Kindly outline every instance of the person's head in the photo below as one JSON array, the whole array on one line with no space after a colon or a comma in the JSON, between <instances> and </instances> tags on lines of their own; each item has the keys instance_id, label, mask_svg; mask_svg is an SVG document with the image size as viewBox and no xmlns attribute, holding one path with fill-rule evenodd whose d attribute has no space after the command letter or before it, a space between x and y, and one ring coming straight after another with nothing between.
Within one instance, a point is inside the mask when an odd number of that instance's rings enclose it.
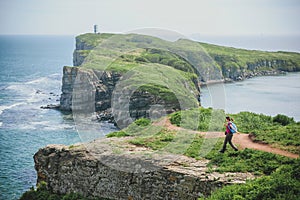
<instances>
[{"instance_id":1,"label":"person's head","mask_svg":"<svg viewBox=\"0 0 300 200\"><path fill-rule=\"evenodd\" d=\"M226 121L231 121L230 117L228 116L226 116Z\"/></svg>"}]
</instances>

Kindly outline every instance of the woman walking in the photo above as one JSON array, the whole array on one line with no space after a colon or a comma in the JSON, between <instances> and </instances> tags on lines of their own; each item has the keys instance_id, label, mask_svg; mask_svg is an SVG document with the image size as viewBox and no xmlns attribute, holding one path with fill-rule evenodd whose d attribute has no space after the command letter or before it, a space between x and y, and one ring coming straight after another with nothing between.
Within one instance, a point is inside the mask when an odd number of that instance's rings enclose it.
<instances>
[{"instance_id":1,"label":"woman walking","mask_svg":"<svg viewBox=\"0 0 300 200\"><path fill-rule=\"evenodd\" d=\"M233 126L232 121L228 115L226 118L226 123L224 123L224 125L226 128L225 136L226 135L224 142L223 147L219 152L223 153L225 152L227 143L229 143L234 150L237 151L238 151L237 147L233 145L232 141L233 133L237 132L238 133L235 127Z\"/></svg>"}]
</instances>

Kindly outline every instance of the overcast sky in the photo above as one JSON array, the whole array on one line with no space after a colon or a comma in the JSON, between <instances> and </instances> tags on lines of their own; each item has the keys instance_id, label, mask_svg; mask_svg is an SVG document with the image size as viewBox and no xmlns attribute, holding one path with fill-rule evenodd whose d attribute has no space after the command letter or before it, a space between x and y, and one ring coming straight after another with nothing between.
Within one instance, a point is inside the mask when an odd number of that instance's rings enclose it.
<instances>
[{"instance_id":1,"label":"overcast sky","mask_svg":"<svg viewBox=\"0 0 300 200\"><path fill-rule=\"evenodd\" d=\"M188 35L195 33L200 33L206 35L300 35L300 0L294 0L71 0L0 0L0 34L53 34L76 35L87 32L92 32L93 24L98 24L100 32L126 32L135 29L151 27L173 30L183 34Z\"/></svg>"}]
</instances>

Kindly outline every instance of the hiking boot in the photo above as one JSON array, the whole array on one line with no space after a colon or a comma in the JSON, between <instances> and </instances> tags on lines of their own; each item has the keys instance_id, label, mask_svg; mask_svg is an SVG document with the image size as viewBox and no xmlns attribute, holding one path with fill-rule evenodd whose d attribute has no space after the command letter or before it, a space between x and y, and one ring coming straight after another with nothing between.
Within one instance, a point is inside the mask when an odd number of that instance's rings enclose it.
<instances>
[{"instance_id":1,"label":"hiking boot","mask_svg":"<svg viewBox=\"0 0 300 200\"><path fill-rule=\"evenodd\" d=\"M224 153L224 151L222 150L218 151L221 153Z\"/></svg>"}]
</instances>

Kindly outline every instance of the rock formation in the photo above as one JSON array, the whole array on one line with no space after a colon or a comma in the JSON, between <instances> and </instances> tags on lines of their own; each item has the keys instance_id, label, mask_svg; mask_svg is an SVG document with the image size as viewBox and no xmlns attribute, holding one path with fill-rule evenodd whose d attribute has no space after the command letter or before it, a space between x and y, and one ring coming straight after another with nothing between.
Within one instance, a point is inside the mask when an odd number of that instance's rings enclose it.
<instances>
[{"instance_id":1,"label":"rock formation","mask_svg":"<svg viewBox=\"0 0 300 200\"><path fill-rule=\"evenodd\" d=\"M152 150L142 147L138 147L124 142L124 138L120 139L109 139L99 140L83 145L66 146L60 145L50 145L39 150L34 156L35 165L38 175L38 182L46 182L49 190L55 193L64 194L72 192L79 193L87 197L101 197L113 199L196 199L199 197L208 195L214 190L228 184L243 183L248 179L254 177L249 173L226 173L222 174L215 172L211 173L206 166L208 162L207 160L197 160L180 155L164 154L155 154Z\"/></svg>"}]
</instances>

